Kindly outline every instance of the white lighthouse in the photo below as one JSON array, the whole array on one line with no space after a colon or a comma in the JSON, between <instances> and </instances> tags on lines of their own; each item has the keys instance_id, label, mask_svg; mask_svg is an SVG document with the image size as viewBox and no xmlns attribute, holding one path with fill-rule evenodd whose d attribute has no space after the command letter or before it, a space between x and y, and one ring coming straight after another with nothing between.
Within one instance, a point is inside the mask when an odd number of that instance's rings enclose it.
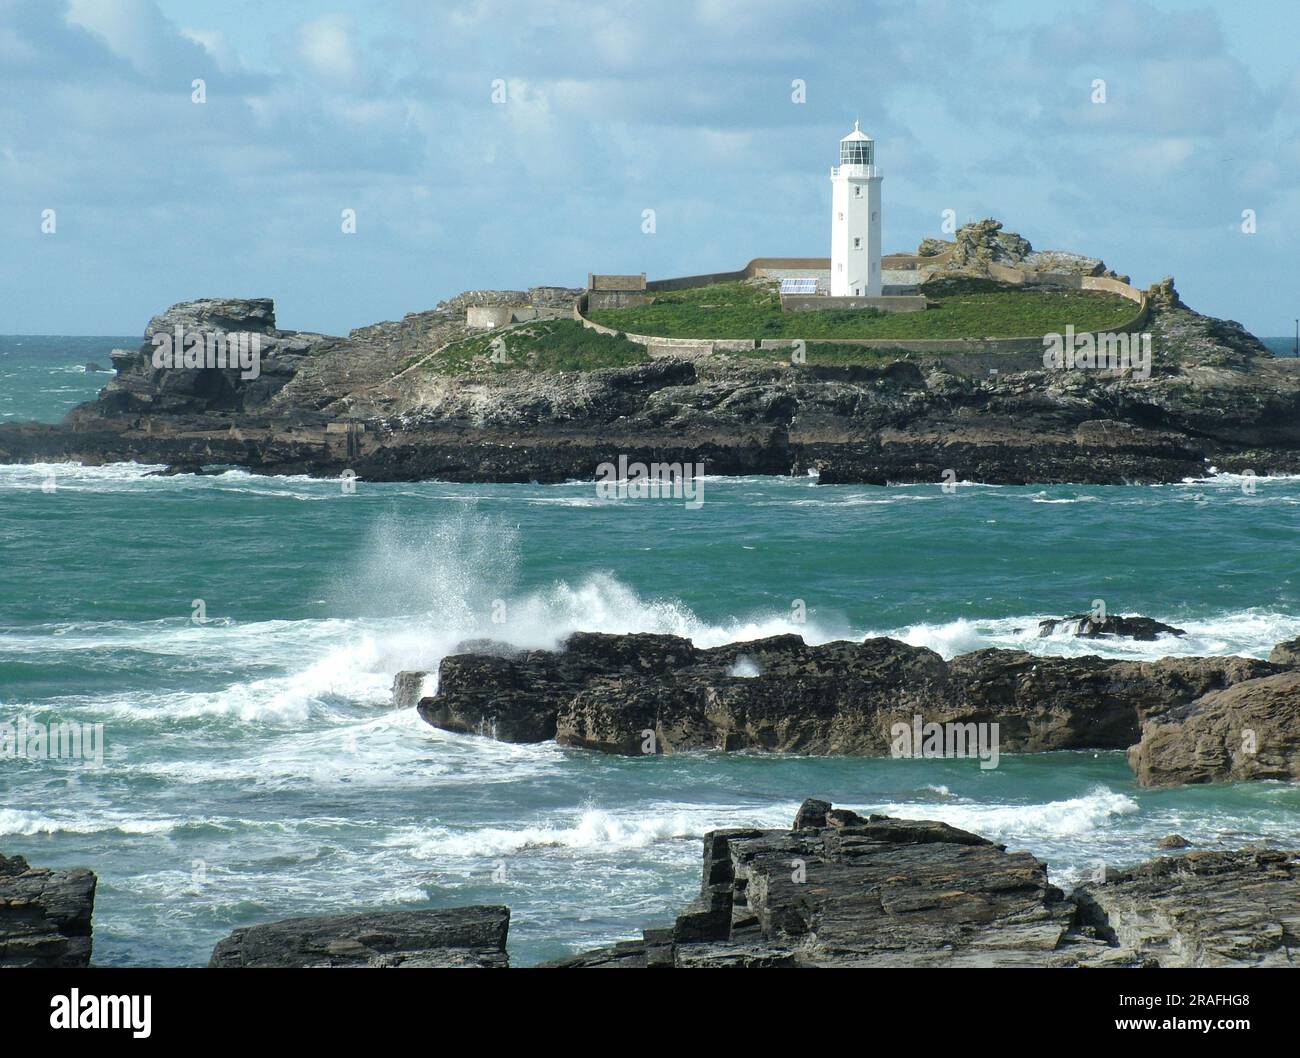
<instances>
[{"instance_id":1,"label":"white lighthouse","mask_svg":"<svg viewBox=\"0 0 1300 1058\"><path fill-rule=\"evenodd\" d=\"M882 291L880 241L881 173L874 163L874 140L861 132L856 121L854 130L840 142L840 165L831 169L832 199L831 296L880 296Z\"/></svg>"}]
</instances>

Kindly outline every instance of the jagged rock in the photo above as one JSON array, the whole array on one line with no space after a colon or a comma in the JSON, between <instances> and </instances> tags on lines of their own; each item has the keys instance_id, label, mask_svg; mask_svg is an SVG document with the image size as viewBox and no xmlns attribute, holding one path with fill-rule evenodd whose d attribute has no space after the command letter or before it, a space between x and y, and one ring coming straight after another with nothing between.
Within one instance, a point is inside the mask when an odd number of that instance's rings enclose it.
<instances>
[{"instance_id":1,"label":"jagged rock","mask_svg":"<svg viewBox=\"0 0 1300 1058\"><path fill-rule=\"evenodd\" d=\"M51 967L72 968L89 966L92 949L92 916L97 879L94 873L86 869L55 870L30 867L22 856L6 857L0 853L0 967Z\"/></svg>"},{"instance_id":2,"label":"jagged rock","mask_svg":"<svg viewBox=\"0 0 1300 1058\"><path fill-rule=\"evenodd\" d=\"M945 253L955 245L953 241L935 238L926 238L921 241L916 252L918 256L936 256Z\"/></svg>"},{"instance_id":3,"label":"jagged rock","mask_svg":"<svg viewBox=\"0 0 1300 1058\"><path fill-rule=\"evenodd\" d=\"M1090 276L1099 276L1106 273L1104 262L1100 259L1066 251L1047 250L1033 252L1026 255L1023 262L1025 268L1041 272Z\"/></svg>"},{"instance_id":4,"label":"jagged rock","mask_svg":"<svg viewBox=\"0 0 1300 1058\"><path fill-rule=\"evenodd\" d=\"M1292 670L1275 675L1249 680L1210 693L1144 723L1140 741L1129 749L1128 758L1140 785L1151 786L1264 779L1300 780L1300 671Z\"/></svg>"},{"instance_id":5,"label":"jagged rock","mask_svg":"<svg viewBox=\"0 0 1300 1058\"><path fill-rule=\"evenodd\" d=\"M1185 631L1152 619L1138 616L1128 617L1113 614L1098 618L1090 615L1073 615L1066 618L1044 620L1039 623L1039 637L1050 636L1059 630L1075 637L1094 638L1105 636L1116 636L1142 641L1155 641L1160 635L1185 636Z\"/></svg>"},{"instance_id":6,"label":"jagged rock","mask_svg":"<svg viewBox=\"0 0 1300 1058\"><path fill-rule=\"evenodd\" d=\"M811 828L820 829L826 826L827 813L831 810L831 803L811 798L803 802L796 815L792 829L797 830Z\"/></svg>"},{"instance_id":7,"label":"jagged rock","mask_svg":"<svg viewBox=\"0 0 1300 1058\"><path fill-rule=\"evenodd\" d=\"M568 638L557 651L456 654L441 662L437 693L418 702L420 716L436 727L516 742L557 741L564 745L629 755L706 750L752 750L819 755L891 755L896 724L911 728L916 718L943 725L998 725L997 743L1002 752L1033 752L1064 749L1126 749L1140 738L1142 723L1219 689L1287 670L1268 662L1238 657L1168 658L1155 662L1117 661L1099 657L1043 657L1020 651L990 648L944 661L936 652L885 638L809 646L795 634L701 650L679 636L581 633ZM735 663L744 657L758 675L738 675Z\"/></svg>"},{"instance_id":8,"label":"jagged rock","mask_svg":"<svg viewBox=\"0 0 1300 1058\"><path fill-rule=\"evenodd\" d=\"M1290 667L1300 667L1300 637L1282 642L1275 645L1269 655L1269 661L1274 664Z\"/></svg>"},{"instance_id":9,"label":"jagged rock","mask_svg":"<svg viewBox=\"0 0 1300 1058\"><path fill-rule=\"evenodd\" d=\"M1175 288L1173 276L1167 276L1149 286L1146 292L1146 296L1151 304L1156 307L1166 309L1186 308Z\"/></svg>"},{"instance_id":10,"label":"jagged rock","mask_svg":"<svg viewBox=\"0 0 1300 1058\"><path fill-rule=\"evenodd\" d=\"M369 913L291 919L239 929L216 944L209 965L213 967L313 967L502 968L508 966L506 943L510 914L505 906L473 906L451 909Z\"/></svg>"},{"instance_id":11,"label":"jagged rock","mask_svg":"<svg viewBox=\"0 0 1300 1058\"><path fill-rule=\"evenodd\" d=\"M1164 967L1251 966L1295 967L1300 953L1300 853L1257 849L1226 852L1197 852L1157 859L1126 872L1108 873L1106 882L1081 884L1072 894L1081 911L1080 921L1093 925L1108 942L1132 953L1134 961Z\"/></svg>"},{"instance_id":12,"label":"jagged rock","mask_svg":"<svg viewBox=\"0 0 1300 1058\"><path fill-rule=\"evenodd\" d=\"M1004 232L1002 223L990 217L961 226L955 234L955 246L946 271L959 271L975 274L986 274L988 264L993 263L1012 265L1022 264L1027 256L1032 253L1032 245L1017 233Z\"/></svg>"},{"instance_id":13,"label":"jagged rock","mask_svg":"<svg viewBox=\"0 0 1300 1058\"><path fill-rule=\"evenodd\" d=\"M1180 834L1170 834L1161 839L1158 843L1158 847L1164 849L1182 849L1190 846L1191 842Z\"/></svg>"},{"instance_id":14,"label":"jagged rock","mask_svg":"<svg viewBox=\"0 0 1300 1058\"><path fill-rule=\"evenodd\" d=\"M1110 967L1208 965L1287 965L1300 936L1300 852L1197 853L1153 861L1124 874L1112 873L1105 883L1081 886L1070 898L1049 882L1047 867L1028 853L1012 853L980 836L937 822L861 816L812 799L804 802L793 830L720 829L705 836L701 894L677 919L672 930L647 930L642 937L545 964L563 968L734 967ZM839 826L818 826L822 815L840 818Z\"/></svg>"}]
</instances>

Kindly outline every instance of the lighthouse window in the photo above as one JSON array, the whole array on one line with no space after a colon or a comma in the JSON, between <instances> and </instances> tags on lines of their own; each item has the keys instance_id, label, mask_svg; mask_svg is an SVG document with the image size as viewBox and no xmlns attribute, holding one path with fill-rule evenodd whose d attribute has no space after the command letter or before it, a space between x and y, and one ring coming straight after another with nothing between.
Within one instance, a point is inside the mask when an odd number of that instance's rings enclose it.
<instances>
[{"instance_id":1,"label":"lighthouse window","mask_svg":"<svg viewBox=\"0 0 1300 1058\"><path fill-rule=\"evenodd\" d=\"M840 222L844 220L844 214L842 211L837 213L837 218Z\"/></svg>"},{"instance_id":2,"label":"lighthouse window","mask_svg":"<svg viewBox=\"0 0 1300 1058\"><path fill-rule=\"evenodd\" d=\"M854 249L861 249L861 237L854 237L853 243Z\"/></svg>"},{"instance_id":3,"label":"lighthouse window","mask_svg":"<svg viewBox=\"0 0 1300 1058\"><path fill-rule=\"evenodd\" d=\"M874 161L874 144L871 140L860 139L841 141L841 165L872 165Z\"/></svg>"},{"instance_id":4,"label":"lighthouse window","mask_svg":"<svg viewBox=\"0 0 1300 1058\"><path fill-rule=\"evenodd\" d=\"M878 220L878 212L873 211L871 215L871 219L873 222Z\"/></svg>"},{"instance_id":5,"label":"lighthouse window","mask_svg":"<svg viewBox=\"0 0 1300 1058\"><path fill-rule=\"evenodd\" d=\"M861 197L862 190L860 185L854 185L854 197Z\"/></svg>"}]
</instances>

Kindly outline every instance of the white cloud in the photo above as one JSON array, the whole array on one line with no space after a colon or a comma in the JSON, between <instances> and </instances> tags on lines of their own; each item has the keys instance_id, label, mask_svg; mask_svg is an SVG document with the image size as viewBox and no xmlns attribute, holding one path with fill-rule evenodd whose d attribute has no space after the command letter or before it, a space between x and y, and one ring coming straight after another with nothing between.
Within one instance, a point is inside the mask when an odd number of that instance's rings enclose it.
<instances>
[{"instance_id":1,"label":"white cloud","mask_svg":"<svg viewBox=\"0 0 1300 1058\"><path fill-rule=\"evenodd\" d=\"M344 83L352 81L356 77L359 67L354 46L354 32L351 19L343 15L330 14L304 24L300 27L298 52L301 58L308 63L315 72L328 79Z\"/></svg>"}]
</instances>

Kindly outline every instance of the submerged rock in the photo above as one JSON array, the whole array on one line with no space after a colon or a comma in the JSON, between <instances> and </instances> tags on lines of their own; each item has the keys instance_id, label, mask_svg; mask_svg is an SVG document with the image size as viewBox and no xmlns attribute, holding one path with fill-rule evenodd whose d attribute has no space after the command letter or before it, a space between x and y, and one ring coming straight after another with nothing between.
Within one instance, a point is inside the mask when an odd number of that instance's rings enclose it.
<instances>
[{"instance_id":1,"label":"submerged rock","mask_svg":"<svg viewBox=\"0 0 1300 1058\"><path fill-rule=\"evenodd\" d=\"M1047 637L1059 631L1076 637L1091 638L1110 636L1129 638L1139 641L1155 641L1160 635L1185 636L1186 631L1147 617L1112 615L1097 617L1090 615L1073 615L1062 619L1050 619L1039 622L1039 637Z\"/></svg>"},{"instance_id":2,"label":"submerged rock","mask_svg":"<svg viewBox=\"0 0 1300 1058\"><path fill-rule=\"evenodd\" d=\"M6 857L0 853L0 967L49 967L72 968L89 966L92 949L92 916L97 879L94 873L85 869L55 870L30 867L22 856Z\"/></svg>"},{"instance_id":3,"label":"submerged rock","mask_svg":"<svg viewBox=\"0 0 1300 1058\"><path fill-rule=\"evenodd\" d=\"M501 968L508 966L506 942L511 911L503 906L473 906L449 909L369 913L289 919L236 930L215 946L209 967L390 967Z\"/></svg>"}]
</instances>

